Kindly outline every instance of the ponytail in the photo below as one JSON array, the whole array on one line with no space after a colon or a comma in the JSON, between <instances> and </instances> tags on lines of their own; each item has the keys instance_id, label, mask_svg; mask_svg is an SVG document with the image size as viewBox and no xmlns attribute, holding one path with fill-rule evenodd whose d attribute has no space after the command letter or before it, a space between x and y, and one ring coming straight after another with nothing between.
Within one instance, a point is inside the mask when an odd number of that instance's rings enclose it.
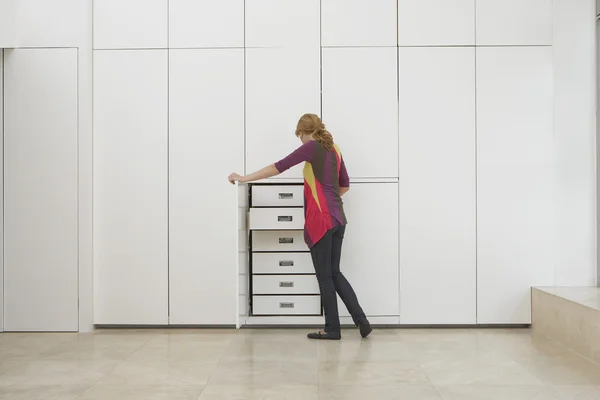
<instances>
[{"instance_id":1,"label":"ponytail","mask_svg":"<svg viewBox=\"0 0 600 400\"><path fill-rule=\"evenodd\" d=\"M318 129L313 132L312 137L319 143L328 151L333 151L334 147L334 143L333 138L330 132L326 130L323 124L321 124L321 128Z\"/></svg>"},{"instance_id":2,"label":"ponytail","mask_svg":"<svg viewBox=\"0 0 600 400\"><path fill-rule=\"evenodd\" d=\"M332 136L318 116L314 114L304 114L297 123L296 136L300 137L302 134L307 135L312 135L312 138L328 151L334 151L334 141Z\"/></svg>"}]
</instances>

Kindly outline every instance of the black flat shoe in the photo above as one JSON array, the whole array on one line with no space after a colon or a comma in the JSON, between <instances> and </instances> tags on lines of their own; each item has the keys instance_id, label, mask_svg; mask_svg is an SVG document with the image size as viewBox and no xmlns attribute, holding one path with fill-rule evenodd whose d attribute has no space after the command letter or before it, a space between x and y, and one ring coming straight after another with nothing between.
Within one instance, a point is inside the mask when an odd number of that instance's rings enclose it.
<instances>
[{"instance_id":1,"label":"black flat shoe","mask_svg":"<svg viewBox=\"0 0 600 400\"><path fill-rule=\"evenodd\" d=\"M315 332L317 333L310 333L306 336L310 339L321 340L340 340L341 338L341 334L339 333Z\"/></svg>"},{"instance_id":2,"label":"black flat shoe","mask_svg":"<svg viewBox=\"0 0 600 400\"><path fill-rule=\"evenodd\" d=\"M362 337L363 338L367 338L372 331L371 325L370 324L368 320L363 320L365 321L360 322L358 328L359 326L360 333Z\"/></svg>"}]
</instances>

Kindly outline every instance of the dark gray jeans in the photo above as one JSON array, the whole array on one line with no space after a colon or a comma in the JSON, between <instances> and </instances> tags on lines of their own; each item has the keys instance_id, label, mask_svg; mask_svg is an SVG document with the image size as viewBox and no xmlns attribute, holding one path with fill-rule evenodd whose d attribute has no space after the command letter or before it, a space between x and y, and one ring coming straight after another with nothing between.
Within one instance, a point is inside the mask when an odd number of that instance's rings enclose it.
<instances>
[{"instance_id":1,"label":"dark gray jeans","mask_svg":"<svg viewBox=\"0 0 600 400\"><path fill-rule=\"evenodd\" d=\"M339 333L341 329L340 324L336 293L339 295L352 317L356 325L366 319L366 317L359 303L356 295L352 287L348 281L340 271L340 264L342 245L345 230L345 226L336 226L327 232L325 236L314 245L311 249L312 259L320 289L321 296L325 317L325 331L329 333Z\"/></svg>"}]
</instances>

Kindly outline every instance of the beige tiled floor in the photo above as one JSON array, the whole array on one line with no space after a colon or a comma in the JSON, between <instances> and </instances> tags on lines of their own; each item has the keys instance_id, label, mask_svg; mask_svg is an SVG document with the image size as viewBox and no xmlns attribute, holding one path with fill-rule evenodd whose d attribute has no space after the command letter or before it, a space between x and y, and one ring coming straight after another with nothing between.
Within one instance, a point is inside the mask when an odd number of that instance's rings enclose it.
<instances>
[{"instance_id":1,"label":"beige tiled floor","mask_svg":"<svg viewBox=\"0 0 600 400\"><path fill-rule=\"evenodd\" d=\"M0 400L117 400L121 399L166 400L352 400L357 399L406 400L600 400L600 366L589 361L546 339L533 336L530 330L376 330L369 340L361 340L356 331L345 331L341 342L313 342L305 339L305 330L159 330L119 331L111 330L85 334L0 334Z\"/></svg>"}]
</instances>

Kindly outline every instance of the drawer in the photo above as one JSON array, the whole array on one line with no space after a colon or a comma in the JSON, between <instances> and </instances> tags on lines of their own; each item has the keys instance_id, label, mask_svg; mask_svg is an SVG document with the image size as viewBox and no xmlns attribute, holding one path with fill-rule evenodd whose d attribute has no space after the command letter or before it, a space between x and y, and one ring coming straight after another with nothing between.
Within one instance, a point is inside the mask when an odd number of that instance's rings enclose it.
<instances>
[{"instance_id":1,"label":"drawer","mask_svg":"<svg viewBox=\"0 0 600 400\"><path fill-rule=\"evenodd\" d=\"M292 294L319 294L319 286L315 275L254 275L252 291L254 295L269 294L285 295Z\"/></svg>"},{"instance_id":2,"label":"drawer","mask_svg":"<svg viewBox=\"0 0 600 400\"><path fill-rule=\"evenodd\" d=\"M252 256L252 268L254 274L311 274L315 272L312 261L311 254L307 252L305 253L254 253Z\"/></svg>"},{"instance_id":3,"label":"drawer","mask_svg":"<svg viewBox=\"0 0 600 400\"><path fill-rule=\"evenodd\" d=\"M249 214L249 230L298 230L304 228L304 212L303 208L251 208Z\"/></svg>"},{"instance_id":4,"label":"drawer","mask_svg":"<svg viewBox=\"0 0 600 400\"><path fill-rule=\"evenodd\" d=\"M312 296L253 296L253 315L307 315L316 316L321 315L321 301L320 296L316 295Z\"/></svg>"},{"instance_id":5,"label":"drawer","mask_svg":"<svg viewBox=\"0 0 600 400\"><path fill-rule=\"evenodd\" d=\"M303 185L253 185L251 188L252 202L251 207L303 207L304 203L303 193L304 189Z\"/></svg>"},{"instance_id":6,"label":"drawer","mask_svg":"<svg viewBox=\"0 0 600 400\"><path fill-rule=\"evenodd\" d=\"M252 231L252 251L283 252L300 252L309 250L304 240L304 230L297 230L295 231Z\"/></svg>"}]
</instances>

